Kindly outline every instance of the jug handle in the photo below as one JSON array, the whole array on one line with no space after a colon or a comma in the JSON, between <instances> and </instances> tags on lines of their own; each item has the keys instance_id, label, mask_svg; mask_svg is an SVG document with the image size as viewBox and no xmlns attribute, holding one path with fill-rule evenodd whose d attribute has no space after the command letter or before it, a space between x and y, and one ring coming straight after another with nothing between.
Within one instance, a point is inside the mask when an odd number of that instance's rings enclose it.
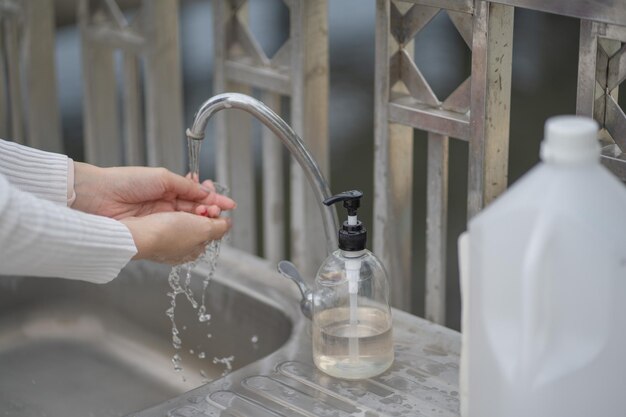
<instances>
[{"instance_id":1,"label":"jug handle","mask_svg":"<svg viewBox=\"0 0 626 417\"><path fill-rule=\"evenodd\" d=\"M539 266L545 258L550 239L554 232L554 227L557 220L554 215L543 215L537 220L537 224L530 237L527 251L524 255L521 274L522 308L521 343L519 366L523 373L522 377L530 383L530 379L535 372L532 366L533 360L533 334L537 333L535 327L538 322L541 314L544 310L539 304L542 273ZM552 318L543 316L541 319L544 324Z\"/></svg>"}]
</instances>

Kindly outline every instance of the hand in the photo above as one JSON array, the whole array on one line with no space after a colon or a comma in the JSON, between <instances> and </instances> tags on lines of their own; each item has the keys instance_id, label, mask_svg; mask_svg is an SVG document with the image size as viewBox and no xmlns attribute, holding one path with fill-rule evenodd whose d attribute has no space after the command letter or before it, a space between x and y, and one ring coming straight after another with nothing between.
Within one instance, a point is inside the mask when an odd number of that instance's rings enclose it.
<instances>
[{"instance_id":1,"label":"hand","mask_svg":"<svg viewBox=\"0 0 626 417\"><path fill-rule=\"evenodd\" d=\"M85 212L119 219L142 216L156 213L182 211L210 217L218 217L223 210L229 210L236 207L235 202L229 198L216 193L211 181L206 181L201 185L190 179L175 174L163 168L129 167L101 168L89 164L74 162L75 176L74 187L76 194L76 199L72 207Z\"/></svg>"},{"instance_id":2,"label":"hand","mask_svg":"<svg viewBox=\"0 0 626 417\"><path fill-rule=\"evenodd\" d=\"M160 213L152 214L142 217L127 217L121 220L130 230L138 252L133 259L148 259L153 261L175 265L191 261L195 259L203 253L206 245L209 241L221 238L230 229L230 219L224 218L213 219L182 212Z\"/></svg>"}]
</instances>

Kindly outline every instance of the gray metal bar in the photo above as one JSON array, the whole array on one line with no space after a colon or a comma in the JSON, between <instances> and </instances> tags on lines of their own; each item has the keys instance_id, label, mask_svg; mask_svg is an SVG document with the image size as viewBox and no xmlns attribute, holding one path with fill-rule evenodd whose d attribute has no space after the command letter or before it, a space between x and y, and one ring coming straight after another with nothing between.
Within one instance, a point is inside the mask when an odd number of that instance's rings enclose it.
<instances>
[{"instance_id":1,"label":"gray metal bar","mask_svg":"<svg viewBox=\"0 0 626 417\"><path fill-rule=\"evenodd\" d=\"M100 43L114 49L117 48L138 53L141 52L146 43L144 37L130 29L121 29L114 27L109 23L92 26L90 28L85 34L89 39L90 41Z\"/></svg>"},{"instance_id":2,"label":"gray metal bar","mask_svg":"<svg viewBox=\"0 0 626 417\"><path fill-rule=\"evenodd\" d=\"M247 64L239 61L227 60L225 66L229 80L242 84L245 84L284 95L289 95L291 92L291 84L289 75L283 71L279 71L268 67L260 67Z\"/></svg>"},{"instance_id":3,"label":"gray metal bar","mask_svg":"<svg viewBox=\"0 0 626 417\"><path fill-rule=\"evenodd\" d=\"M448 137L429 132L428 137L427 176L426 255L426 281L425 318L440 324L445 324L446 300L447 228L448 198L448 169L449 141Z\"/></svg>"},{"instance_id":4,"label":"gray metal bar","mask_svg":"<svg viewBox=\"0 0 626 417\"><path fill-rule=\"evenodd\" d=\"M263 186L263 235L264 257L274 264L285 258L285 231L286 217L284 191L283 146L268 128L264 127L262 133ZM277 113L280 113L281 99L279 95L267 92L263 92L261 99L266 105Z\"/></svg>"},{"instance_id":5,"label":"gray metal bar","mask_svg":"<svg viewBox=\"0 0 626 417\"><path fill-rule=\"evenodd\" d=\"M125 160L126 165L145 165L145 150L143 132L143 118L141 102L141 95L138 57L130 53L124 53L123 58L123 92L124 138Z\"/></svg>"},{"instance_id":6,"label":"gray metal bar","mask_svg":"<svg viewBox=\"0 0 626 417\"><path fill-rule=\"evenodd\" d=\"M620 47L622 48L611 58L609 65L608 72L607 87L609 91L616 89L620 84L626 80L626 43Z\"/></svg>"},{"instance_id":7,"label":"gray metal bar","mask_svg":"<svg viewBox=\"0 0 626 417\"><path fill-rule=\"evenodd\" d=\"M226 115L227 131L227 139L230 143L228 159L230 172L230 181L229 185L232 198L238 202L238 208L232 214L234 227L230 233L231 245L252 254L257 254L256 187L254 177L254 160L253 145L251 140L252 134L252 120L247 114L237 111L231 111ZM228 91L236 92L251 95L251 88L245 85L228 82Z\"/></svg>"},{"instance_id":8,"label":"gray metal bar","mask_svg":"<svg viewBox=\"0 0 626 417\"><path fill-rule=\"evenodd\" d=\"M555 14L583 19L620 25L626 25L626 8L623 2L618 0L569 0L565 1L561 0L493 0L493 2L511 6L536 10Z\"/></svg>"},{"instance_id":9,"label":"gray metal bar","mask_svg":"<svg viewBox=\"0 0 626 417\"><path fill-rule=\"evenodd\" d=\"M101 166L116 166L122 163L122 152L120 136L120 125L116 94L117 89L114 70L114 61L112 51L107 47L91 42L86 34L89 29L90 18L89 0L80 0L79 5L79 25L81 33L81 53L83 74L84 108L84 126L85 158L87 162Z\"/></svg>"},{"instance_id":10,"label":"gray metal bar","mask_svg":"<svg viewBox=\"0 0 626 417\"><path fill-rule=\"evenodd\" d=\"M11 139L18 143L25 143L25 137L22 123L23 119L23 112L21 92L21 74L19 70L19 58L18 29L16 19L7 19L4 23L4 36L6 57L8 88Z\"/></svg>"},{"instance_id":11,"label":"gray metal bar","mask_svg":"<svg viewBox=\"0 0 626 417\"><path fill-rule=\"evenodd\" d=\"M582 20L580 28L579 55L578 78L577 84L578 88L576 110L576 114L593 117L594 113L594 106L596 95L596 73L597 45L596 24L588 20Z\"/></svg>"},{"instance_id":12,"label":"gray metal bar","mask_svg":"<svg viewBox=\"0 0 626 417\"><path fill-rule=\"evenodd\" d=\"M9 116L10 118L9 110L7 88L2 88L0 91L0 138L9 138L10 135L9 131L10 127ZM0 21L0 86L8 86L8 80L6 72L5 41L4 29Z\"/></svg>"},{"instance_id":13,"label":"gray metal bar","mask_svg":"<svg viewBox=\"0 0 626 417\"><path fill-rule=\"evenodd\" d=\"M472 56L471 115L470 127L468 191L468 218L472 217L507 188L509 121L510 115L511 70L512 64L513 7L482 1L476 2Z\"/></svg>"},{"instance_id":14,"label":"gray metal bar","mask_svg":"<svg viewBox=\"0 0 626 417\"><path fill-rule=\"evenodd\" d=\"M470 128L468 115L430 107L419 103L410 97L403 97L389 102L388 109L388 116L390 121L415 128L424 130L468 141Z\"/></svg>"},{"instance_id":15,"label":"gray metal bar","mask_svg":"<svg viewBox=\"0 0 626 417\"><path fill-rule=\"evenodd\" d=\"M465 13L472 14L474 11L474 0L401 0L409 3L415 3L420 5L434 7L448 10L452 10Z\"/></svg>"},{"instance_id":16,"label":"gray metal bar","mask_svg":"<svg viewBox=\"0 0 626 417\"><path fill-rule=\"evenodd\" d=\"M180 63L179 40L179 8L178 1L166 0L144 0L142 4L144 35L148 41L145 50L146 133L148 145L148 164L155 166L162 166L179 173L187 172L184 166L184 155L185 151L182 92L182 79Z\"/></svg>"},{"instance_id":17,"label":"gray metal bar","mask_svg":"<svg viewBox=\"0 0 626 417\"><path fill-rule=\"evenodd\" d=\"M432 107L437 107L441 104L424 77L413 61L410 57L405 49L402 49L400 55L400 76L412 97L416 99L420 102Z\"/></svg>"},{"instance_id":18,"label":"gray metal bar","mask_svg":"<svg viewBox=\"0 0 626 417\"><path fill-rule=\"evenodd\" d=\"M610 134L613 139L622 151L626 150L626 115L617 102L611 95L606 95L606 111L604 119L604 126Z\"/></svg>"},{"instance_id":19,"label":"gray metal bar","mask_svg":"<svg viewBox=\"0 0 626 417\"><path fill-rule=\"evenodd\" d=\"M469 110L469 103L471 84L471 77L468 77L457 89L450 94L441 105L442 109L463 114L466 114Z\"/></svg>"},{"instance_id":20,"label":"gray metal bar","mask_svg":"<svg viewBox=\"0 0 626 417\"><path fill-rule=\"evenodd\" d=\"M320 167L322 173L328 178L329 166L328 116L328 33L327 0L293 0L291 9L290 36L292 44L291 65L292 88L291 97L291 120L294 131L300 136ZM291 217L290 232L292 243L292 259L304 276L314 276L327 254L321 215L318 208L320 203L307 183L303 171L296 162L292 160L291 169Z\"/></svg>"},{"instance_id":21,"label":"gray metal bar","mask_svg":"<svg viewBox=\"0 0 626 417\"><path fill-rule=\"evenodd\" d=\"M24 14L22 48L24 85L23 83L26 113L25 117L26 135L30 146L49 151L62 152L63 148L57 91L57 85L54 54L55 48L54 4L52 0L27 0L22 2Z\"/></svg>"},{"instance_id":22,"label":"gray metal bar","mask_svg":"<svg viewBox=\"0 0 626 417\"><path fill-rule=\"evenodd\" d=\"M626 26L615 25L611 24L598 24L598 36L605 37L610 39L619 40L626 43ZM626 22L622 21L621 25L626 24Z\"/></svg>"},{"instance_id":23,"label":"gray metal bar","mask_svg":"<svg viewBox=\"0 0 626 417\"><path fill-rule=\"evenodd\" d=\"M392 40L390 24L391 5L389 0L376 0L376 46L374 134L375 144L374 167L374 250L381 258L391 276L391 302L393 306L409 311L411 307L412 203L413 133L412 128L389 122L388 110L391 93L389 66L391 57L398 45ZM395 93L406 95L407 91L396 83ZM412 51L413 41L404 45L408 53ZM397 4L405 9L399 12L406 12L406 5Z\"/></svg>"}]
</instances>

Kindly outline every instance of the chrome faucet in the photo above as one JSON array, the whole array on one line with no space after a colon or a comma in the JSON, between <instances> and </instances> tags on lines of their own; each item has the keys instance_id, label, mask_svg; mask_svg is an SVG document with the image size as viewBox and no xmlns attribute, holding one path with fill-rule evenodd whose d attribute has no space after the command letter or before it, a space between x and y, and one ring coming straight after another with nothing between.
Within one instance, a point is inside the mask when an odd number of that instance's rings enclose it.
<instances>
[{"instance_id":1,"label":"chrome faucet","mask_svg":"<svg viewBox=\"0 0 626 417\"><path fill-rule=\"evenodd\" d=\"M288 124L266 105L252 97L237 93L224 93L215 96L204 102L196 114L191 128L186 131L187 138L191 140L204 140L205 130L209 119L219 111L232 108L242 110L252 115L273 132L281 141L295 158L305 174L319 204L324 224L324 228L328 254L337 249L337 240L338 220L335 208L323 206L322 202L332 196L328 184L311 154L305 147L301 139ZM293 265L289 263L291 267L286 268L287 261L280 261L278 270L285 276L293 280L300 288L303 298L301 305L303 313L310 318L312 295Z\"/></svg>"}]
</instances>

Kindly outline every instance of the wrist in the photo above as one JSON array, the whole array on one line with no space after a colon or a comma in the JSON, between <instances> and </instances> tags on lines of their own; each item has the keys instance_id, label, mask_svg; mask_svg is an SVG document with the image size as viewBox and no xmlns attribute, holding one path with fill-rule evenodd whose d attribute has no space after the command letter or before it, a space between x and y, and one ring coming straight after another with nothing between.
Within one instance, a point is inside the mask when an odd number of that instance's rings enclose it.
<instances>
[{"instance_id":1,"label":"wrist","mask_svg":"<svg viewBox=\"0 0 626 417\"><path fill-rule=\"evenodd\" d=\"M132 236L136 249L136 253L132 259L134 260L147 259L151 259L151 248L152 246L150 237L145 232L144 228L140 227L141 219L130 217L123 219L119 221L126 226Z\"/></svg>"},{"instance_id":2,"label":"wrist","mask_svg":"<svg viewBox=\"0 0 626 417\"><path fill-rule=\"evenodd\" d=\"M99 207L99 201L101 201L101 184L104 172L104 169L85 163L77 162L73 162L73 190L75 197L71 207L92 214L98 214Z\"/></svg>"}]
</instances>

